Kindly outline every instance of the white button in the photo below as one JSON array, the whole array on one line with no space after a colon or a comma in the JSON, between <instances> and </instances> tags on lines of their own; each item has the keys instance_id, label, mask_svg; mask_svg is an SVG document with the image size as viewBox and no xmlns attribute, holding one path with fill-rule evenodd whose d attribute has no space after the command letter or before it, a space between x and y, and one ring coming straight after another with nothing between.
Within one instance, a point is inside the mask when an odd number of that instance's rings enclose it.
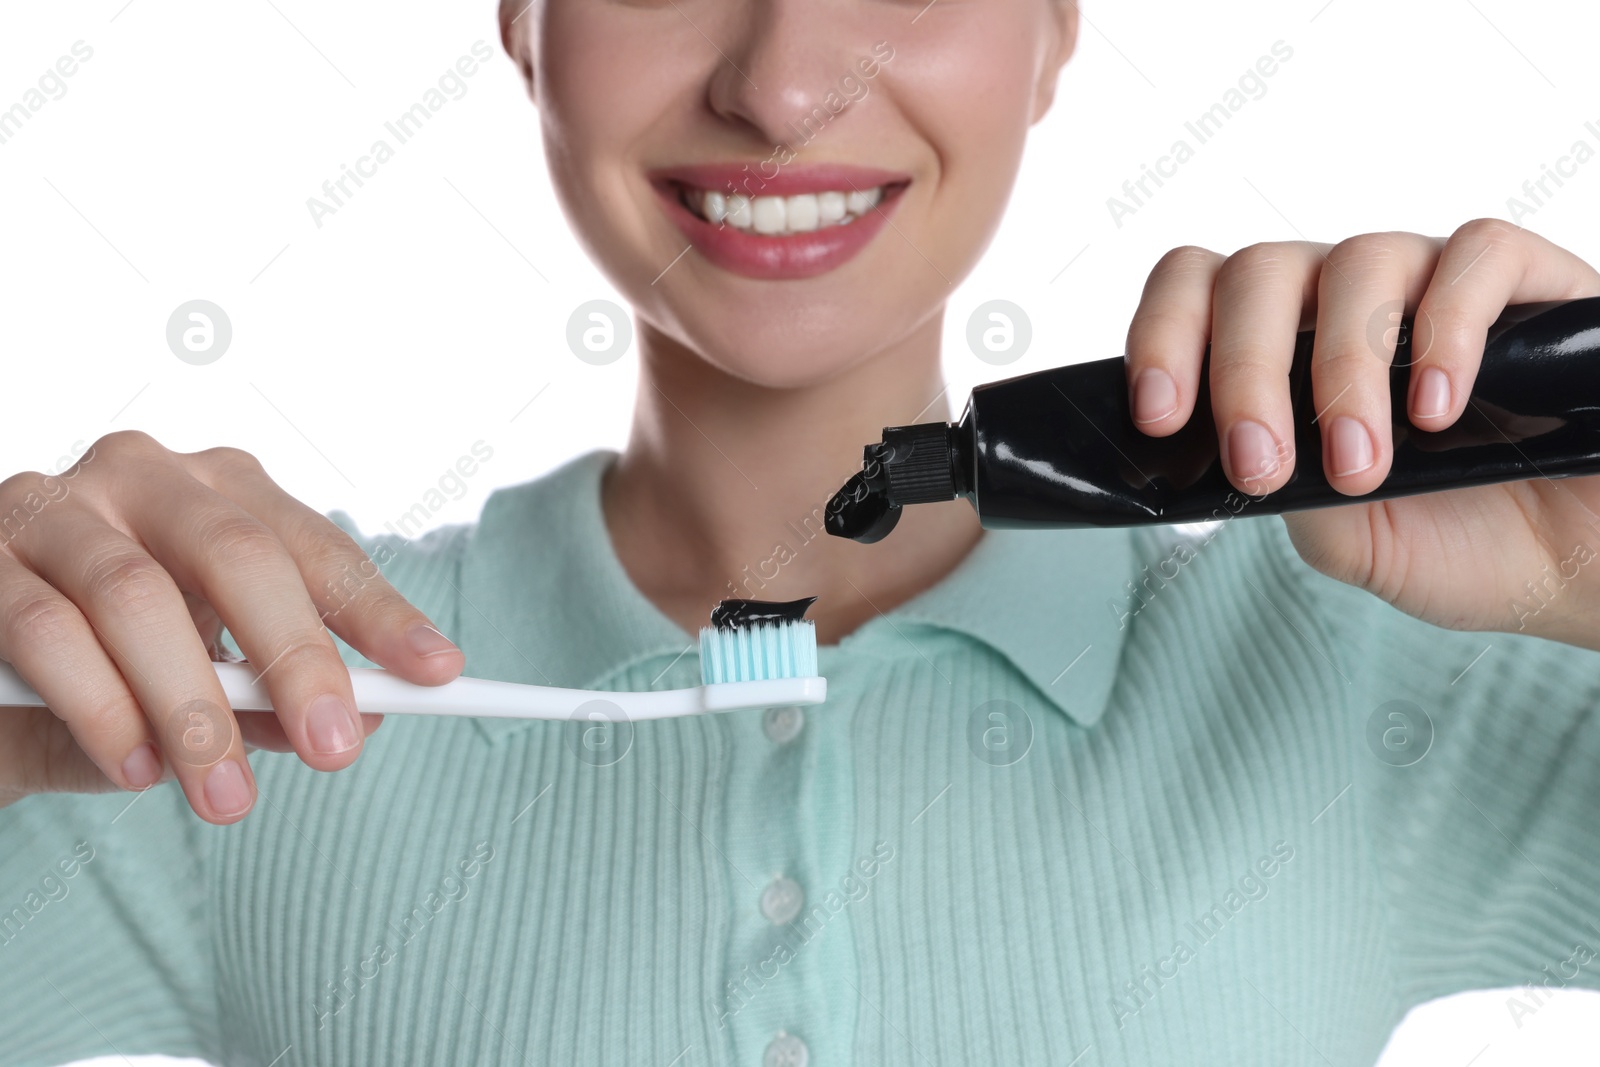
<instances>
[{"instance_id":1,"label":"white button","mask_svg":"<svg viewBox=\"0 0 1600 1067\"><path fill-rule=\"evenodd\" d=\"M764 715L763 725L766 734L771 741L780 744L788 743L798 736L804 725L805 717L802 708L794 706L768 708Z\"/></svg>"},{"instance_id":2,"label":"white button","mask_svg":"<svg viewBox=\"0 0 1600 1067\"><path fill-rule=\"evenodd\" d=\"M780 875L768 885L760 896L760 909L764 917L775 925L784 925L789 923L799 914L805 899L803 890L795 881Z\"/></svg>"},{"instance_id":3,"label":"white button","mask_svg":"<svg viewBox=\"0 0 1600 1067\"><path fill-rule=\"evenodd\" d=\"M806 1067L808 1060L808 1049L804 1042L796 1036L780 1030L766 1048L763 1060L763 1067Z\"/></svg>"}]
</instances>

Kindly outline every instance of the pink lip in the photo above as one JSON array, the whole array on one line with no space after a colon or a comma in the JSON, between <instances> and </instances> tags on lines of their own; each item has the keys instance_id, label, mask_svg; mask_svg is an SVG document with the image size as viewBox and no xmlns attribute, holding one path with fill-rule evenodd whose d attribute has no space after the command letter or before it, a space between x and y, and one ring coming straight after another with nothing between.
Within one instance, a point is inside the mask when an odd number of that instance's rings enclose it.
<instances>
[{"instance_id":1,"label":"pink lip","mask_svg":"<svg viewBox=\"0 0 1600 1067\"><path fill-rule=\"evenodd\" d=\"M706 164L661 169L649 173L653 186L669 217L697 250L711 263L742 276L767 280L805 279L829 272L852 259L881 231L911 178L902 172L834 164L794 165L782 168L774 177L760 177L758 165ZM731 226L712 224L690 211L679 199L679 185L753 195L791 195L832 190L864 190L889 184L875 209L853 223L825 227L809 233L786 236L768 236L743 232Z\"/></svg>"}]
</instances>

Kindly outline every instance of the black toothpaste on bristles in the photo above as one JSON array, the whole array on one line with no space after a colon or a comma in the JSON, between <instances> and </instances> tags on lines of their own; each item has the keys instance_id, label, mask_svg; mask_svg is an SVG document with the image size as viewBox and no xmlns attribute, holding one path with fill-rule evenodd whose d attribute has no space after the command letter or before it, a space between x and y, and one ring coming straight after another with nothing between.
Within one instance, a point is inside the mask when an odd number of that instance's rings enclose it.
<instances>
[{"instance_id":1,"label":"black toothpaste on bristles","mask_svg":"<svg viewBox=\"0 0 1600 1067\"><path fill-rule=\"evenodd\" d=\"M700 630L702 683L708 684L818 676L815 624L803 616L817 598L813 596L783 603L733 598L721 601L711 613L711 625Z\"/></svg>"}]
</instances>

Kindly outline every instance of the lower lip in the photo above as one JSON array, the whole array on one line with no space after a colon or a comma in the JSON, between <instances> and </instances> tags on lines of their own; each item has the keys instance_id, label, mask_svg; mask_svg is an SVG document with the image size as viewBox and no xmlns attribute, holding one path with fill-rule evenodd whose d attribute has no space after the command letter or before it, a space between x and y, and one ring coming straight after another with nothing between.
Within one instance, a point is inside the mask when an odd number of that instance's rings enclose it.
<instances>
[{"instance_id":1,"label":"lower lip","mask_svg":"<svg viewBox=\"0 0 1600 1067\"><path fill-rule=\"evenodd\" d=\"M849 261L881 231L907 185L887 187L875 209L848 224L823 227L815 231L788 236L769 236L743 231L729 225L712 224L691 211L679 200L679 185L662 181L654 186L670 218L696 249L712 264L742 276L765 280L788 280L812 277L827 273Z\"/></svg>"}]
</instances>

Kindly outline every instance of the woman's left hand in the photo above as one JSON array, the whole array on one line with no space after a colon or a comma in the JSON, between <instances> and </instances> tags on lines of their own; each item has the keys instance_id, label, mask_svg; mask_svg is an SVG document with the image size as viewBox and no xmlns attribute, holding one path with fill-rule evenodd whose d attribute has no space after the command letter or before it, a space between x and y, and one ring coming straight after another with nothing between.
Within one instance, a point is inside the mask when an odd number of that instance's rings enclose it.
<instances>
[{"instance_id":1,"label":"woman's left hand","mask_svg":"<svg viewBox=\"0 0 1600 1067\"><path fill-rule=\"evenodd\" d=\"M1508 222L1481 218L1459 228L1448 240L1402 232L1363 234L1335 245L1304 242L1258 243L1227 257L1196 247L1175 248L1153 269L1129 331L1127 363L1134 421L1148 434L1165 437L1183 426L1194 410L1205 346L1211 344L1209 386L1224 470L1240 490L1256 497L1283 486L1294 469L1294 435L1287 375L1297 331L1314 324L1313 391L1327 480L1356 499L1385 481L1392 458L1389 375L1396 330L1379 328L1378 352L1369 338L1402 303L1419 325L1406 408L1416 428L1437 432L1455 423L1466 407L1490 325L1509 304L1600 295L1600 273L1570 252ZM1316 570L1369 591L1416 617L1450 628L1526 632L1595 649L1600 645L1600 476L1522 481L1284 515L1295 549ZM1529 581L1544 589L1540 599L1528 596Z\"/></svg>"}]
</instances>

